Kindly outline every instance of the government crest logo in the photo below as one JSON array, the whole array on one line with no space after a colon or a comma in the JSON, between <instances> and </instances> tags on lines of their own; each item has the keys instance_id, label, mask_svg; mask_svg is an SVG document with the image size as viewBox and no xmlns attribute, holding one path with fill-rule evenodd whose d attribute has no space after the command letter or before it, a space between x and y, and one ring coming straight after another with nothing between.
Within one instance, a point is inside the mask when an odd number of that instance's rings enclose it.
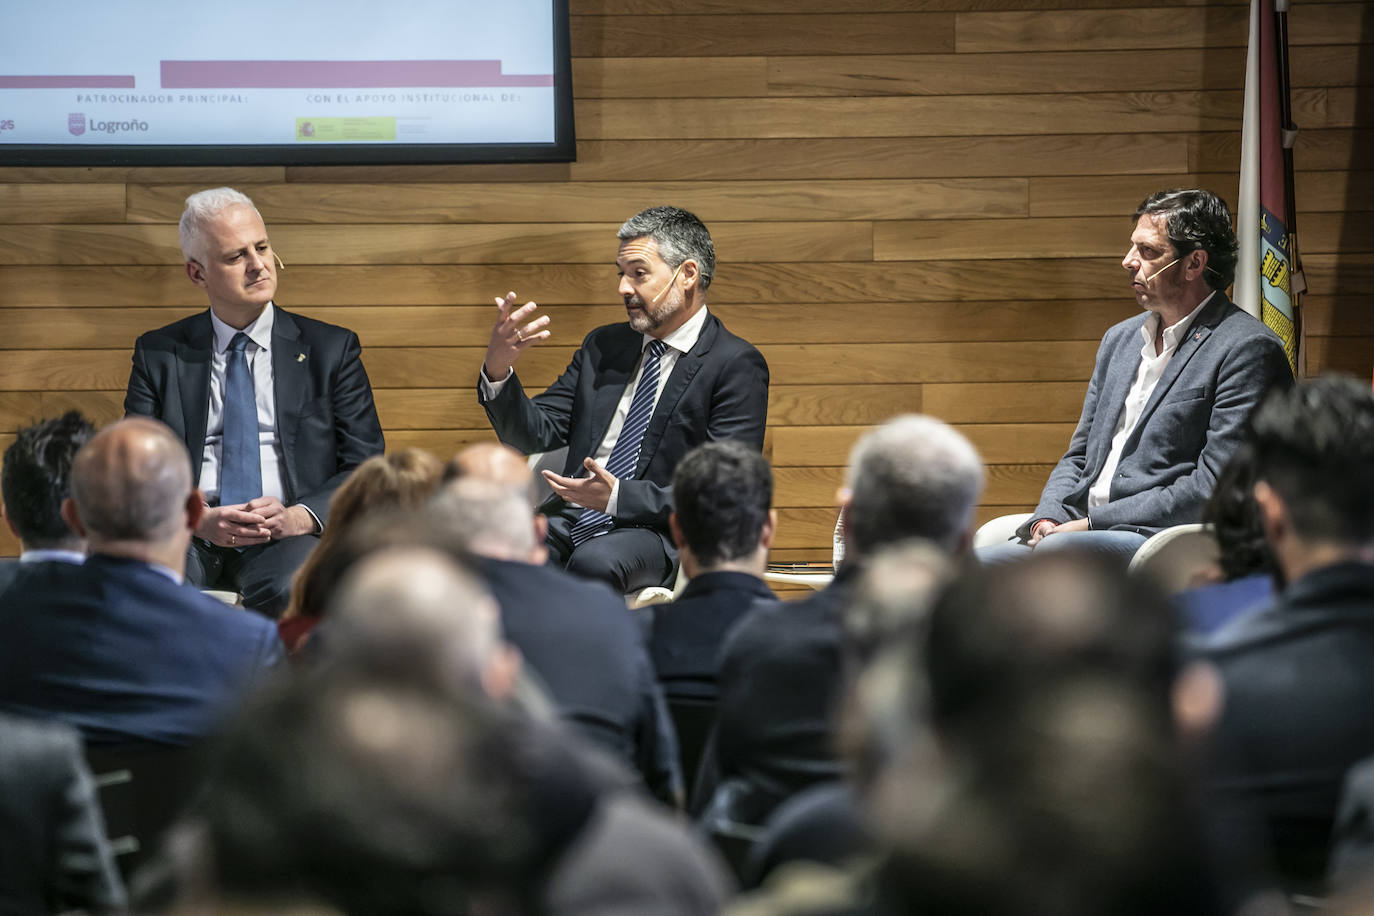
<instances>
[{"instance_id":1,"label":"government crest logo","mask_svg":"<svg viewBox=\"0 0 1374 916\"><path fill-rule=\"evenodd\" d=\"M70 113L68 117L68 129L71 134L78 137L86 132L86 119L84 114L80 113Z\"/></svg>"}]
</instances>

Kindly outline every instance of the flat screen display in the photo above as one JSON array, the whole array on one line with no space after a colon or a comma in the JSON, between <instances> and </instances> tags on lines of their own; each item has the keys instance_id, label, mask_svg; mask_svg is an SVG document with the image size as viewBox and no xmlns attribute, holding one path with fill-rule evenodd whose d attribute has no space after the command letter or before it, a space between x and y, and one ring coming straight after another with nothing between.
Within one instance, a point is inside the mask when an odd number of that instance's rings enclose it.
<instances>
[{"instance_id":1,"label":"flat screen display","mask_svg":"<svg viewBox=\"0 0 1374 916\"><path fill-rule=\"evenodd\" d=\"M281 0L261 7L166 0L37 0L0 3L0 161L15 165L339 164L468 161L568 161L574 156L567 0Z\"/></svg>"}]
</instances>

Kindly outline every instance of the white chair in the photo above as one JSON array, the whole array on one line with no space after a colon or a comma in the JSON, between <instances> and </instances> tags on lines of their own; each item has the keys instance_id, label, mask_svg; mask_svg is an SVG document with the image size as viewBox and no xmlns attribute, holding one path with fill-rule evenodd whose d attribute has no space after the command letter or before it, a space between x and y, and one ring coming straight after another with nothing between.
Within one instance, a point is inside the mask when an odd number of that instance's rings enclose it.
<instances>
[{"instance_id":1,"label":"white chair","mask_svg":"<svg viewBox=\"0 0 1374 916\"><path fill-rule=\"evenodd\" d=\"M834 569L838 568L844 557L843 516L839 515L837 519L832 537L832 562L831 571L803 572L790 572L780 569L775 571L771 570L765 572L764 577L766 582L780 584L803 585L814 590L822 590L834 579Z\"/></svg>"},{"instance_id":2,"label":"white chair","mask_svg":"<svg viewBox=\"0 0 1374 916\"><path fill-rule=\"evenodd\" d=\"M241 605L242 601L241 595L234 591L211 589L202 589L203 594L221 601L228 605L237 606Z\"/></svg>"},{"instance_id":3,"label":"white chair","mask_svg":"<svg viewBox=\"0 0 1374 916\"><path fill-rule=\"evenodd\" d=\"M1175 526L1161 530L1147 539L1132 557L1129 567L1130 574L1152 578L1171 595L1191 586L1198 574L1206 571L1219 562L1220 550L1213 531L1209 525L1196 523Z\"/></svg>"},{"instance_id":4,"label":"white chair","mask_svg":"<svg viewBox=\"0 0 1374 916\"><path fill-rule=\"evenodd\" d=\"M1019 513L996 517L984 523L975 532L972 545L975 549L1002 543L1013 539L1018 528L1030 518L1032 513Z\"/></svg>"}]
</instances>

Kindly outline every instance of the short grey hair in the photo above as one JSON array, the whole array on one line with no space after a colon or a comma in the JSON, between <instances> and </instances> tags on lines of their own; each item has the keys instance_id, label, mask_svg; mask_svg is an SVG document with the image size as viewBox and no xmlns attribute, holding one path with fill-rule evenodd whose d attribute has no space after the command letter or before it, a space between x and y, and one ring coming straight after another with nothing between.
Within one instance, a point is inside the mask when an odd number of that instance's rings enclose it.
<instances>
[{"instance_id":1,"label":"short grey hair","mask_svg":"<svg viewBox=\"0 0 1374 916\"><path fill-rule=\"evenodd\" d=\"M942 421L924 415L904 415L891 420L859 440L850 456L846 483L851 493L845 528L854 555L865 555L882 546L913 537L928 539L948 551L956 549L962 536L971 528L974 510L984 483L984 468L977 450L964 436Z\"/></svg>"},{"instance_id":2,"label":"short grey hair","mask_svg":"<svg viewBox=\"0 0 1374 916\"><path fill-rule=\"evenodd\" d=\"M497 604L483 585L439 550L421 547L390 547L366 556L346 575L331 606L325 650L338 660L411 665L427 661L433 669L462 683L476 684L502 642Z\"/></svg>"},{"instance_id":3,"label":"short grey hair","mask_svg":"<svg viewBox=\"0 0 1374 916\"><path fill-rule=\"evenodd\" d=\"M623 223L618 232L618 239L622 242L640 238L650 238L656 243L659 254L674 271L689 259L697 261L699 272L699 288L704 292L709 286L714 275L715 257L714 247L710 234L701 220L689 211L673 206L658 206L643 210Z\"/></svg>"},{"instance_id":4,"label":"short grey hair","mask_svg":"<svg viewBox=\"0 0 1374 916\"><path fill-rule=\"evenodd\" d=\"M525 489L472 477L460 477L447 484L433 500L432 507L462 548L478 555L524 556L536 546L532 519L534 508Z\"/></svg>"},{"instance_id":5,"label":"short grey hair","mask_svg":"<svg viewBox=\"0 0 1374 916\"><path fill-rule=\"evenodd\" d=\"M178 229L179 242L184 259L203 263L205 255L203 249L205 227L222 212L233 207L245 206L258 213L251 199L240 191L227 187L220 187L196 192L186 198L184 210L180 218Z\"/></svg>"}]
</instances>

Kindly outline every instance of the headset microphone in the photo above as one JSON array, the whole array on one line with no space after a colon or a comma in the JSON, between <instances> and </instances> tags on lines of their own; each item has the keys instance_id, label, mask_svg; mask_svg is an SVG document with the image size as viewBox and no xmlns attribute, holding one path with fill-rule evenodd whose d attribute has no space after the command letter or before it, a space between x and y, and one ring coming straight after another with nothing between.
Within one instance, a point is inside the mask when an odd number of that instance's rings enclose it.
<instances>
[{"instance_id":1,"label":"headset microphone","mask_svg":"<svg viewBox=\"0 0 1374 916\"><path fill-rule=\"evenodd\" d=\"M1169 263L1162 268L1146 277L1143 281L1147 285L1152 282L1158 276L1179 262L1182 258L1182 255Z\"/></svg>"},{"instance_id":2,"label":"headset microphone","mask_svg":"<svg viewBox=\"0 0 1374 916\"><path fill-rule=\"evenodd\" d=\"M685 261L674 270L672 275L663 288L650 300L650 304L656 304L659 300L672 286L686 261Z\"/></svg>"}]
</instances>

